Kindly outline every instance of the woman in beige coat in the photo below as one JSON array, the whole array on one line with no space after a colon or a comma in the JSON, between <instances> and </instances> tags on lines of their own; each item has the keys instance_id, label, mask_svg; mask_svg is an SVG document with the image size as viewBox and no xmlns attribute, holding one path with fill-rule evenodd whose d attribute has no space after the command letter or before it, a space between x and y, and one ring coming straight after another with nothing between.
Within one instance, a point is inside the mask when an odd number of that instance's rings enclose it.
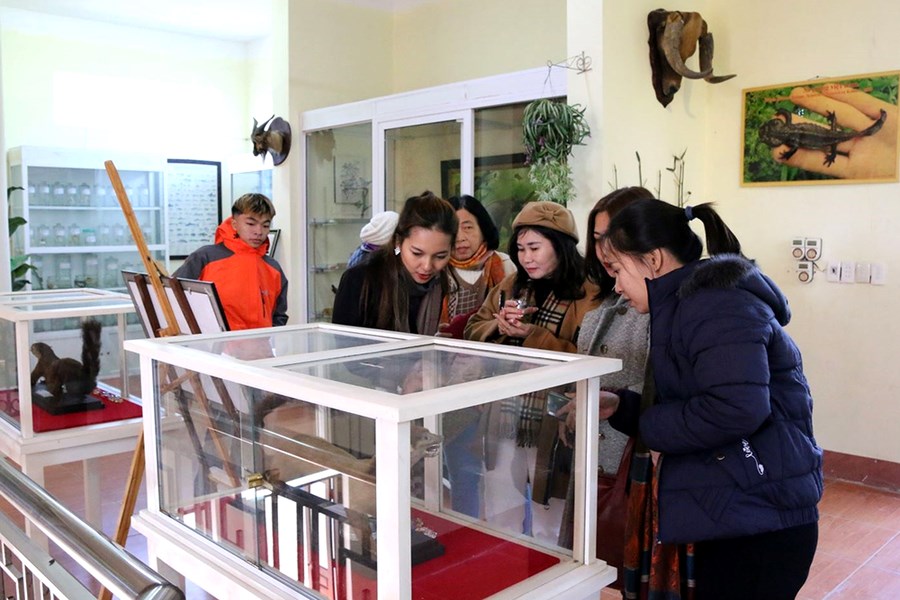
<instances>
[{"instance_id":1,"label":"woman in beige coat","mask_svg":"<svg viewBox=\"0 0 900 600\"><path fill-rule=\"evenodd\" d=\"M561 205L550 202L532 202L525 206L514 221L509 253L517 270L490 291L483 305L469 320L465 330L465 339L575 353L580 324L585 314L599 306L598 288L585 277L584 260L577 249L578 237L573 214ZM547 412L547 393L537 393L508 399L490 406L486 433L485 518L493 524L555 543L561 521L570 463L565 446L557 439L558 421ZM521 525L526 513L522 496L528 482L532 482L532 499L550 510L535 510L532 524Z\"/></svg>"}]
</instances>

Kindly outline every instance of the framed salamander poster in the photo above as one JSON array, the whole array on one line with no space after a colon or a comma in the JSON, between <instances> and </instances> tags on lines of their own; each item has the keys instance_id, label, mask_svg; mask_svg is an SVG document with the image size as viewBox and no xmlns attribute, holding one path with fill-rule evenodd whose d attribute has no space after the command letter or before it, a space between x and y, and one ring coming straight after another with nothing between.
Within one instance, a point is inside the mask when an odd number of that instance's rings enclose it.
<instances>
[{"instance_id":1,"label":"framed salamander poster","mask_svg":"<svg viewBox=\"0 0 900 600\"><path fill-rule=\"evenodd\" d=\"M899 71L788 83L742 90L743 116L741 186L884 182L898 182L898 87Z\"/></svg>"}]
</instances>

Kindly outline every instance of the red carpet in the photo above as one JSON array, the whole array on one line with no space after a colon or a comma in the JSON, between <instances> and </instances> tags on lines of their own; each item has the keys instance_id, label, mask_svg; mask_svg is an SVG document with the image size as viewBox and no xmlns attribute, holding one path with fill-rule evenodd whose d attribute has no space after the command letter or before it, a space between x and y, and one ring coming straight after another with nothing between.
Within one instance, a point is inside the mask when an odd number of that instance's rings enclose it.
<instances>
[{"instance_id":1,"label":"red carpet","mask_svg":"<svg viewBox=\"0 0 900 600\"><path fill-rule=\"evenodd\" d=\"M416 600L480 600L503 590L559 563L557 557L472 529L427 513L413 510L412 514L413 520L419 517L425 526L438 533L437 539L445 548L445 555L427 561L413 567L412 572L413 583L412 598ZM353 600L376 597L377 586L374 581L358 577L354 581Z\"/></svg>"},{"instance_id":2,"label":"red carpet","mask_svg":"<svg viewBox=\"0 0 900 600\"><path fill-rule=\"evenodd\" d=\"M37 406L33 406L33 427L35 433L45 432L78 427L86 425L122 420L141 416L143 407L128 401L115 402L111 400L119 398L97 387L91 395L104 403L103 409L72 413L63 415L53 415ZM0 394L0 409L15 420L19 420L18 390L2 390Z\"/></svg>"}]
</instances>

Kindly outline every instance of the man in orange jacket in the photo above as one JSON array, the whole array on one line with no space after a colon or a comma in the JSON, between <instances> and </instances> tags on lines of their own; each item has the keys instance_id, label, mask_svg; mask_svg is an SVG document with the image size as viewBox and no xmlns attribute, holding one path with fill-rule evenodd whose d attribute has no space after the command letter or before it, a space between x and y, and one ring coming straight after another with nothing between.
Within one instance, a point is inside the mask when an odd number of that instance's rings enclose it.
<instances>
[{"instance_id":1,"label":"man in orange jacket","mask_svg":"<svg viewBox=\"0 0 900 600\"><path fill-rule=\"evenodd\" d=\"M269 245L268 234L275 211L273 204L264 194L249 193L238 198L232 206L232 215L218 226L215 236L215 244L204 246L193 252L174 273L174 277L214 282L230 330L238 330L285 325L287 321L287 279L278 262L266 255Z\"/></svg>"}]
</instances>

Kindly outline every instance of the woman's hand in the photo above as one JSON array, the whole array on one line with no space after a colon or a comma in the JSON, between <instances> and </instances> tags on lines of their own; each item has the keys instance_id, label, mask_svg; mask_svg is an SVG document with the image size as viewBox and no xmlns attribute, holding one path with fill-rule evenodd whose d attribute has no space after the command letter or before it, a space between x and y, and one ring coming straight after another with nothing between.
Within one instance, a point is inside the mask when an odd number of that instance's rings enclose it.
<instances>
[{"instance_id":1,"label":"woman's hand","mask_svg":"<svg viewBox=\"0 0 900 600\"><path fill-rule=\"evenodd\" d=\"M618 408L620 402L620 398L617 394L602 390L600 391L599 406L599 416L600 420L607 420L615 413Z\"/></svg>"},{"instance_id":2,"label":"woman's hand","mask_svg":"<svg viewBox=\"0 0 900 600\"><path fill-rule=\"evenodd\" d=\"M519 308L518 304L516 300L507 300L497 313L493 314L498 324L498 329L501 334L509 337L524 338L530 334L534 325L522 321L527 317L537 311L537 307Z\"/></svg>"},{"instance_id":3,"label":"woman's hand","mask_svg":"<svg viewBox=\"0 0 900 600\"><path fill-rule=\"evenodd\" d=\"M575 431L576 423L576 403L573 398L564 406L557 411L556 416L559 420L558 427L558 436L561 442L567 447L571 447L570 438L570 433ZM571 397L574 395L568 392L566 395Z\"/></svg>"}]
</instances>

